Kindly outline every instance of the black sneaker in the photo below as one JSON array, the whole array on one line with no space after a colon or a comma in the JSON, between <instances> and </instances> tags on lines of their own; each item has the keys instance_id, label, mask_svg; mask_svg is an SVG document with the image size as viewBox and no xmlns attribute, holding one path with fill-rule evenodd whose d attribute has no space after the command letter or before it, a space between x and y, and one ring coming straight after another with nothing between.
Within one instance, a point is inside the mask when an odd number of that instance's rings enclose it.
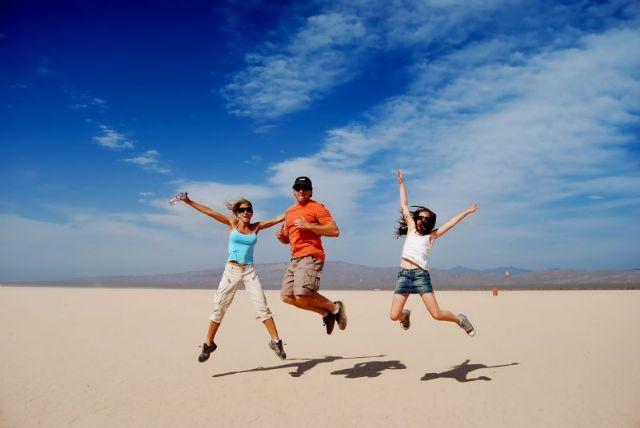
<instances>
[{"instance_id":1,"label":"black sneaker","mask_svg":"<svg viewBox=\"0 0 640 428\"><path fill-rule=\"evenodd\" d=\"M202 363L208 360L211 353L215 351L217 349L217 345L213 342L209 345L205 343L203 343L202 347L202 351L198 358L198 361Z\"/></svg>"},{"instance_id":2,"label":"black sneaker","mask_svg":"<svg viewBox=\"0 0 640 428\"><path fill-rule=\"evenodd\" d=\"M277 356L282 360L286 359L286 354L283 347L283 343L282 340L271 340L269 343L269 348L274 351Z\"/></svg>"},{"instance_id":3,"label":"black sneaker","mask_svg":"<svg viewBox=\"0 0 640 428\"><path fill-rule=\"evenodd\" d=\"M404 309L402 312L404 316L402 320L400 323L402 327L404 330L408 330L410 328L411 324L410 319L411 311L408 309Z\"/></svg>"},{"instance_id":4,"label":"black sneaker","mask_svg":"<svg viewBox=\"0 0 640 428\"><path fill-rule=\"evenodd\" d=\"M341 301L335 301L337 302L333 302L338 306L338 311L334 316L337 322L340 329L340 330L344 330L346 328L347 324L347 318L346 311L344 305Z\"/></svg>"},{"instance_id":5,"label":"black sneaker","mask_svg":"<svg viewBox=\"0 0 640 428\"><path fill-rule=\"evenodd\" d=\"M322 318L323 319L323 323L326 329L326 333L329 335L331 334L333 330L335 325L336 319L335 315L329 311L327 315Z\"/></svg>"}]
</instances>

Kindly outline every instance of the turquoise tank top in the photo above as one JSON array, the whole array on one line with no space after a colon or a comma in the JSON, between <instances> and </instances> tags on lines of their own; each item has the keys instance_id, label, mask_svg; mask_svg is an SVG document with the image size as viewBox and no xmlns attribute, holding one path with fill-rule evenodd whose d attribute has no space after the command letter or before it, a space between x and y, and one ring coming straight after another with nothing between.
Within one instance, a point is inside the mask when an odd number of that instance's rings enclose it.
<instances>
[{"instance_id":1,"label":"turquoise tank top","mask_svg":"<svg viewBox=\"0 0 640 428\"><path fill-rule=\"evenodd\" d=\"M239 232L234 228L229 237L228 252L229 253L227 261L234 261L241 264L253 265L253 254L255 245L257 241L257 233L247 234L243 234Z\"/></svg>"}]
</instances>

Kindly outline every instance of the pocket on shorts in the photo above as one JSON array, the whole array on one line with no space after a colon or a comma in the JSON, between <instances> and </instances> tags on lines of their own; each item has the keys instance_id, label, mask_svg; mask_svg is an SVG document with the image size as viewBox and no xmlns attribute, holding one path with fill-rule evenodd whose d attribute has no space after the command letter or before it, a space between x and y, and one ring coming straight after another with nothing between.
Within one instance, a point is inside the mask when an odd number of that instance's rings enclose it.
<instances>
[{"instance_id":1,"label":"pocket on shorts","mask_svg":"<svg viewBox=\"0 0 640 428\"><path fill-rule=\"evenodd\" d=\"M305 269L304 278L304 282L303 287L309 290L314 291L319 291L319 282L320 282L323 265L324 263L314 258L311 258L311 262Z\"/></svg>"}]
</instances>

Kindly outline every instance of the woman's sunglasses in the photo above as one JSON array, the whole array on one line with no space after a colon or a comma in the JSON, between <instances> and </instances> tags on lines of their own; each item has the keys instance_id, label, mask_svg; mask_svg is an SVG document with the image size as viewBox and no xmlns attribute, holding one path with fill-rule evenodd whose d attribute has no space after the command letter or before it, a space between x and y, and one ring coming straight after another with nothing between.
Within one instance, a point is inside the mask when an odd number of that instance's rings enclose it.
<instances>
[{"instance_id":1,"label":"woman's sunglasses","mask_svg":"<svg viewBox=\"0 0 640 428\"><path fill-rule=\"evenodd\" d=\"M248 213L252 213L253 211L251 207L240 207L237 209L237 213L242 213L246 212Z\"/></svg>"}]
</instances>

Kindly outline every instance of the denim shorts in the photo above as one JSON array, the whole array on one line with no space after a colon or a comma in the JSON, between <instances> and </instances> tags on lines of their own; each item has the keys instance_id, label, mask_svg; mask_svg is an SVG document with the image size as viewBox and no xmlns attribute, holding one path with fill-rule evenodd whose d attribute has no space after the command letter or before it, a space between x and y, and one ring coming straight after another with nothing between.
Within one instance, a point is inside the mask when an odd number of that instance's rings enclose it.
<instances>
[{"instance_id":1,"label":"denim shorts","mask_svg":"<svg viewBox=\"0 0 640 428\"><path fill-rule=\"evenodd\" d=\"M397 277L396 287L394 293L397 294L419 294L432 293L433 291L431 283L430 275L428 271L420 268L416 269L410 269L400 268Z\"/></svg>"}]
</instances>

